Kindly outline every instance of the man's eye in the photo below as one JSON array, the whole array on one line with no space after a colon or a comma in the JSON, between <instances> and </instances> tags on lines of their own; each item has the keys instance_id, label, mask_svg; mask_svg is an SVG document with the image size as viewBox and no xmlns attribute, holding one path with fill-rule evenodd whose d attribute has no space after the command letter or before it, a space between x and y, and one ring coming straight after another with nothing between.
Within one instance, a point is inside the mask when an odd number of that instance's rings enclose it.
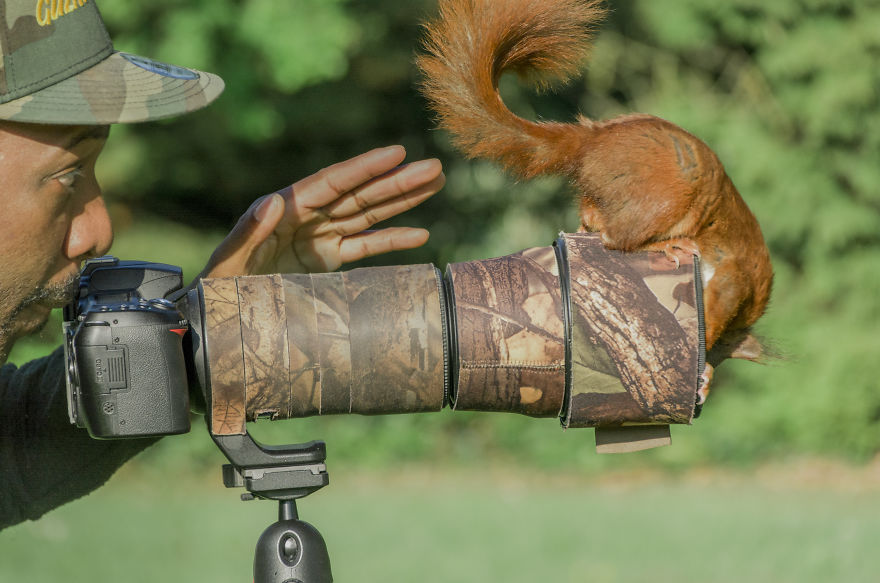
<instances>
[{"instance_id":1,"label":"man's eye","mask_svg":"<svg viewBox=\"0 0 880 583\"><path fill-rule=\"evenodd\" d=\"M77 179L83 175L83 172L81 168L76 168L72 170L57 176L56 180L66 188L71 189L75 186Z\"/></svg>"}]
</instances>

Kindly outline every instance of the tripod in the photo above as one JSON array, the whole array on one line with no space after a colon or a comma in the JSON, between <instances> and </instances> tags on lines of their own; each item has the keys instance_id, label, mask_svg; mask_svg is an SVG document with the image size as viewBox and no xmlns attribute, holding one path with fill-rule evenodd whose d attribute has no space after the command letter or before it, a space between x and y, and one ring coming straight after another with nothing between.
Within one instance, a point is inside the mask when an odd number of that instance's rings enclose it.
<instances>
[{"instance_id":1,"label":"tripod","mask_svg":"<svg viewBox=\"0 0 880 583\"><path fill-rule=\"evenodd\" d=\"M242 435L211 435L217 445L231 463L223 466L223 479L225 487L244 487L249 491L241 496L242 500L265 499L279 501L278 519L263 532L256 545L254 563L254 583L332 583L332 577L328 551L322 536L315 527L298 519L296 500L312 493L330 482L325 463L326 451L324 442L314 441L302 444L279 446L262 446L246 432Z\"/></svg>"}]
</instances>

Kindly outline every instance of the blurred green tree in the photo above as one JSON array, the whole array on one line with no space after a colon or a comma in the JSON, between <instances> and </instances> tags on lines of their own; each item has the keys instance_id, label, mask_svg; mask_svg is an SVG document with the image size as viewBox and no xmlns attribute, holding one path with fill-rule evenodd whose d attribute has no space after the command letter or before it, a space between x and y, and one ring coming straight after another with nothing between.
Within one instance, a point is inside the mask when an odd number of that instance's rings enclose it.
<instances>
[{"instance_id":1,"label":"blurred green tree","mask_svg":"<svg viewBox=\"0 0 880 583\"><path fill-rule=\"evenodd\" d=\"M513 79L502 79L504 100L522 116L567 121L580 112L599 119L635 110L660 115L699 135L715 150L762 225L776 268L774 301L759 327L789 358L768 367L732 362L721 366L716 388L695 431L683 430L675 452L657 454L660 459L704 461L806 453L831 453L865 460L880 448L880 363L876 333L880 319L880 163L880 2L873 0L674 0L615 0L583 79L551 94L536 94ZM445 192L397 221L430 227L433 238L422 250L378 258L364 264L456 261L494 256L552 242L557 231L577 228L573 193L557 178L518 184L489 163L465 161L433 127L430 113L415 89L418 77L411 60L419 42L419 23L435 9L434 0L350 0L157 0L147 3L101 0L100 5L118 48L218 73L227 81L227 93L210 109L178 120L115 128L102 165L104 185L120 216L148 212L218 234L255 198L341 159L391 142L406 145L412 159L433 155L443 159L448 179ZM508 420L493 421L496 435L469 429L469 423L458 418L431 431L456 433L476 448L529 448L531 428ZM373 435L404 422L345 421ZM120 221L120 242L126 241L126 221ZM533 448L535 457L547 458L546 451Z\"/></svg>"}]
</instances>

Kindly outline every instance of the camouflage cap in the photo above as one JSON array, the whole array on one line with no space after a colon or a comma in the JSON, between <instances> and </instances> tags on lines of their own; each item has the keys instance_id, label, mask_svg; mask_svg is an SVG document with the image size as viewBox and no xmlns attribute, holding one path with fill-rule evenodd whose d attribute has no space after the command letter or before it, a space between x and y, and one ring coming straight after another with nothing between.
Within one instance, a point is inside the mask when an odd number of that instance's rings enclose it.
<instances>
[{"instance_id":1,"label":"camouflage cap","mask_svg":"<svg viewBox=\"0 0 880 583\"><path fill-rule=\"evenodd\" d=\"M137 122L168 117L200 109L216 99L225 87L223 81L216 75L175 66L115 51L94 0L0 0L0 119L49 124L101 124Z\"/></svg>"}]
</instances>

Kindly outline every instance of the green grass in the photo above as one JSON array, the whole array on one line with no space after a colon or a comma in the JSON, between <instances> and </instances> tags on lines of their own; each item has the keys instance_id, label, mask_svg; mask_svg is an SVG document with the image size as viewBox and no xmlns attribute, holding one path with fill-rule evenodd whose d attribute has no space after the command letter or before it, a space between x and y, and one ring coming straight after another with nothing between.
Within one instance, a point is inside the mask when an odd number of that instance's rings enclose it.
<instances>
[{"instance_id":1,"label":"green grass","mask_svg":"<svg viewBox=\"0 0 880 583\"><path fill-rule=\"evenodd\" d=\"M327 539L336 581L431 582L625 582L633 581L782 582L877 581L880 565L875 541L880 540L880 474L877 467L855 470L836 465L804 464L752 472L694 471L678 477L651 471L559 476L532 470L462 468L446 471L417 466L385 473L331 467L331 486L299 503L301 517L317 526ZM219 477L180 477L128 469L101 490L37 521L0 532L0 581L178 582L250 582L253 543L276 514L273 502L238 502L236 491L223 489Z\"/></svg>"}]
</instances>

